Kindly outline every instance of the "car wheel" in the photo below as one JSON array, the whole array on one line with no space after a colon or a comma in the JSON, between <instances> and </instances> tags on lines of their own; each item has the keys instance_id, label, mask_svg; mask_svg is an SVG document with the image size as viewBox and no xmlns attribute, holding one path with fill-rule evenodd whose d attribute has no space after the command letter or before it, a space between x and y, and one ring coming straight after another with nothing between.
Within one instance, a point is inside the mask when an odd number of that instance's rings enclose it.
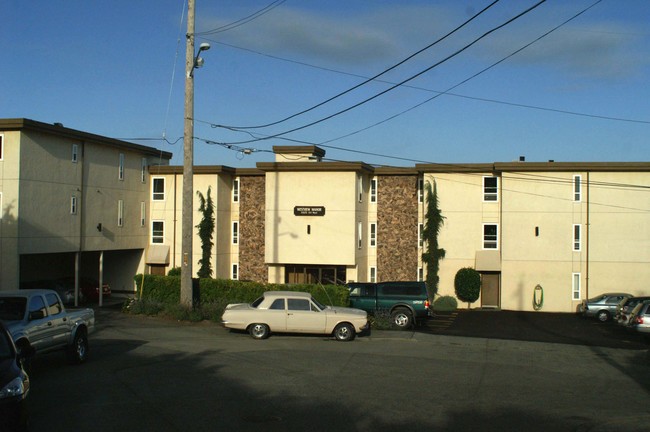
<instances>
[{"instance_id":1,"label":"car wheel","mask_svg":"<svg viewBox=\"0 0 650 432\"><path fill-rule=\"evenodd\" d=\"M610 313L604 310L602 310L597 313L597 319L601 322L605 322L609 321L610 317Z\"/></svg>"},{"instance_id":2,"label":"car wheel","mask_svg":"<svg viewBox=\"0 0 650 432\"><path fill-rule=\"evenodd\" d=\"M355 337L355 331L352 325L345 323L341 323L335 327L334 332L334 337L339 341L352 341Z\"/></svg>"},{"instance_id":3,"label":"car wheel","mask_svg":"<svg viewBox=\"0 0 650 432\"><path fill-rule=\"evenodd\" d=\"M394 326L402 330L407 329L411 327L413 323L413 318L411 312L407 309L402 308L398 308L392 312L391 317L392 322Z\"/></svg>"},{"instance_id":4,"label":"car wheel","mask_svg":"<svg viewBox=\"0 0 650 432\"><path fill-rule=\"evenodd\" d=\"M88 354L88 344L87 333L85 329L79 328L76 332L72 345L68 348L68 359L70 363L75 364L80 364L86 361Z\"/></svg>"},{"instance_id":5,"label":"car wheel","mask_svg":"<svg viewBox=\"0 0 650 432\"><path fill-rule=\"evenodd\" d=\"M260 339L265 339L269 336L270 332L268 325L260 323L256 323L249 326L249 332L251 336L255 339L262 340Z\"/></svg>"}]
</instances>

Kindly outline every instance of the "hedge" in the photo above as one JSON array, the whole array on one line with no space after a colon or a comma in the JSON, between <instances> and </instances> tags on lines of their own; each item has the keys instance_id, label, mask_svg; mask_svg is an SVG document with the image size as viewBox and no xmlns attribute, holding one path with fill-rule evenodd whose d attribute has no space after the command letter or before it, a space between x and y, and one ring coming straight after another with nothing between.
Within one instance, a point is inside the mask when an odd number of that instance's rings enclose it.
<instances>
[{"instance_id":1,"label":"hedge","mask_svg":"<svg viewBox=\"0 0 650 432\"><path fill-rule=\"evenodd\" d=\"M216 303L220 304L235 303L250 303L262 295L265 291L276 290L309 292L318 301L326 305L339 306L349 306L349 291L345 286L333 285L294 284L287 285L283 284L266 284L223 279L209 279L199 279L199 296L201 304ZM180 277L174 276L144 275L140 274L134 277L137 287L138 298L145 300L155 301L165 304L180 304Z\"/></svg>"}]
</instances>

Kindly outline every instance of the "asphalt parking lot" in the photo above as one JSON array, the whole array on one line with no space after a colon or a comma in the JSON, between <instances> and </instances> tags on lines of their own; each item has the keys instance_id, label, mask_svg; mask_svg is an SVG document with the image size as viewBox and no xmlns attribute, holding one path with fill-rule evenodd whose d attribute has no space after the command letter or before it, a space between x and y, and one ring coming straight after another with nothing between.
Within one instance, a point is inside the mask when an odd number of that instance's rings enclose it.
<instances>
[{"instance_id":1,"label":"asphalt parking lot","mask_svg":"<svg viewBox=\"0 0 650 432\"><path fill-rule=\"evenodd\" d=\"M556 343L601 347L629 349L648 349L650 346L642 336L636 333L628 331L612 322L601 323L594 319L584 318L577 314L566 313L524 312L497 310L475 310L460 310L448 313L437 313L434 318L418 329L418 331L454 336L471 337L537 342Z\"/></svg>"}]
</instances>

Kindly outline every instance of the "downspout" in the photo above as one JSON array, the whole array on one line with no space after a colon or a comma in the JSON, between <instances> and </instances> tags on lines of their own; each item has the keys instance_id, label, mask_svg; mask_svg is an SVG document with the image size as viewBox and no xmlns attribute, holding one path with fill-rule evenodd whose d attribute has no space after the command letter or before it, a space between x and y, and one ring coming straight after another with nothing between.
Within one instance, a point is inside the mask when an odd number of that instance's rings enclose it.
<instances>
[{"instance_id":1,"label":"downspout","mask_svg":"<svg viewBox=\"0 0 650 432\"><path fill-rule=\"evenodd\" d=\"M172 248L173 246L172 255L172 268L176 268L176 260L175 262L176 254L176 247L177 241L176 237L177 213L177 180L178 174L174 173L174 182L173 188L174 186L173 211L173 237Z\"/></svg>"},{"instance_id":2,"label":"downspout","mask_svg":"<svg viewBox=\"0 0 650 432\"><path fill-rule=\"evenodd\" d=\"M586 274L585 285L585 289L586 299L590 298L589 295L589 268L590 258L589 254L590 248L590 208L590 179L589 175L590 173L588 170L587 174L586 189L586 239L585 237L586 245L586 257L585 270Z\"/></svg>"},{"instance_id":3,"label":"downspout","mask_svg":"<svg viewBox=\"0 0 650 432\"><path fill-rule=\"evenodd\" d=\"M79 281L80 261L80 257L85 246L84 242L85 216L85 212L84 212L86 196L85 187L85 141L81 141L81 156L79 161L81 165L81 173L80 184L78 188L79 192L78 208L79 222L79 235L78 250L75 257L74 291L74 306L79 307Z\"/></svg>"}]
</instances>

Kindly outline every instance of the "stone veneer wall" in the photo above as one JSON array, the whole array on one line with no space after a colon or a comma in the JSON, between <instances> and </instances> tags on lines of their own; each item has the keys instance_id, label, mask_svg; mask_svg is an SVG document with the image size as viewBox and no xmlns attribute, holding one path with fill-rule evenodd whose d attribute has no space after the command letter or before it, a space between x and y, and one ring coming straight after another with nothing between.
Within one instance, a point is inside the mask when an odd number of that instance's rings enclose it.
<instances>
[{"instance_id":1,"label":"stone veneer wall","mask_svg":"<svg viewBox=\"0 0 650 432\"><path fill-rule=\"evenodd\" d=\"M377 228L377 281L417 280L418 268L418 217L417 176L393 176L387 175L378 177Z\"/></svg>"},{"instance_id":2,"label":"stone veneer wall","mask_svg":"<svg viewBox=\"0 0 650 432\"><path fill-rule=\"evenodd\" d=\"M240 177L240 218L239 271L239 279L266 283L268 279L268 267L265 263L265 176L260 176Z\"/></svg>"}]
</instances>

